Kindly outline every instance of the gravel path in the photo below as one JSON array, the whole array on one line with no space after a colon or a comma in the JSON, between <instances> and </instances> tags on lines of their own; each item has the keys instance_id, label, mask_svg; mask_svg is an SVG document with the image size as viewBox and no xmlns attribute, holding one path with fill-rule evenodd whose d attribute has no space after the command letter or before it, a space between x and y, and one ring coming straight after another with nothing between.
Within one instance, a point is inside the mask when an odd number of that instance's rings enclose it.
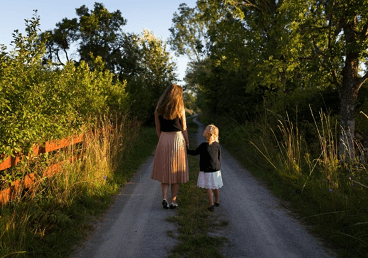
<instances>
[{"instance_id":1,"label":"gravel path","mask_svg":"<svg viewBox=\"0 0 368 258\"><path fill-rule=\"evenodd\" d=\"M224 236L230 241L222 248L222 252L225 257L269 258L293 258L300 257L311 258L336 257L332 252L323 247L321 242L308 233L305 227L299 223L281 203L228 153L223 147L222 150L222 173L224 184L220 191L220 207L216 207L214 213L220 221L228 221L229 225L214 233L219 236ZM172 249L176 244L176 240L166 233L170 230L177 234L175 224L166 221L167 216L175 215L175 210L164 210L161 205L161 190L160 183L151 179L153 155L141 167L130 183L123 188L112 206L100 222L95 225L95 232L70 258L114 258L121 257L128 258L167 257ZM202 134L204 129L203 125L194 119L199 126L197 137L198 144L204 141Z\"/></svg>"},{"instance_id":2,"label":"gravel path","mask_svg":"<svg viewBox=\"0 0 368 258\"><path fill-rule=\"evenodd\" d=\"M120 193L116 198L115 202L100 222L95 226L96 230L95 234L88 239L83 247L81 247L70 257L77 258L155 258L166 257L176 244L176 240L166 234L168 230L176 231L176 227L174 223L167 222L165 218L171 215L175 215L175 210L166 210L162 208L161 203L162 198L160 182L151 179L151 175L153 160L152 155L141 167L130 183L123 187Z\"/></svg>"},{"instance_id":3,"label":"gravel path","mask_svg":"<svg viewBox=\"0 0 368 258\"><path fill-rule=\"evenodd\" d=\"M305 227L301 225L279 201L263 186L246 170L222 147L222 165L221 169L224 185L220 190L220 207L215 208L215 214L219 216L218 219L224 221L228 221L229 225L216 234L227 237L230 244L226 244L222 250L224 257L271 258L293 258L300 257L311 258L336 257L331 252L324 248L320 242L308 233ZM202 135L205 127L194 118L199 127L196 139L198 144L206 140Z\"/></svg>"}]
</instances>

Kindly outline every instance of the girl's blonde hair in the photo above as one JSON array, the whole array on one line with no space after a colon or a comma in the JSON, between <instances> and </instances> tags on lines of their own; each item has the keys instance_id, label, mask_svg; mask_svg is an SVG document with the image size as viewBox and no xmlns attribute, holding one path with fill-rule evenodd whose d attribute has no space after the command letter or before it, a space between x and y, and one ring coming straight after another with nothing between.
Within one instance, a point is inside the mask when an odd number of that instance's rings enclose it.
<instances>
[{"instance_id":1,"label":"girl's blonde hair","mask_svg":"<svg viewBox=\"0 0 368 258\"><path fill-rule=\"evenodd\" d=\"M215 125L211 124L205 128L203 135L207 140L208 143L211 144L214 142L219 142L219 130Z\"/></svg>"},{"instance_id":2,"label":"girl's blonde hair","mask_svg":"<svg viewBox=\"0 0 368 258\"><path fill-rule=\"evenodd\" d=\"M160 98L157 105L156 110L157 114L162 116L163 117L168 120L171 120L182 116L184 110L183 95L183 88L179 86L176 84L172 84L166 88L164 92Z\"/></svg>"}]
</instances>

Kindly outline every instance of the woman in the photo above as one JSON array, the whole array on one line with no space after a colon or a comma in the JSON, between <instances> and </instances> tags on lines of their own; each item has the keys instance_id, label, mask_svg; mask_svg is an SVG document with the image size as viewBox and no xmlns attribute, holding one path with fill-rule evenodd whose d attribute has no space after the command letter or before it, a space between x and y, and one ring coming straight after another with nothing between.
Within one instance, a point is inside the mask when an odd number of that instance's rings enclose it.
<instances>
[{"instance_id":1,"label":"woman","mask_svg":"<svg viewBox=\"0 0 368 258\"><path fill-rule=\"evenodd\" d=\"M152 175L151 178L161 182L162 194L163 199L162 204L165 209L169 208L173 209L178 206L176 199L180 183L184 183L189 180L188 169L188 163L186 150L189 146L189 143L183 99L183 88L175 84L168 86L160 98L155 111L155 122L156 130L159 141L157 145L154 159ZM168 204L168 190L170 184L171 186L171 205Z\"/></svg>"}]
</instances>

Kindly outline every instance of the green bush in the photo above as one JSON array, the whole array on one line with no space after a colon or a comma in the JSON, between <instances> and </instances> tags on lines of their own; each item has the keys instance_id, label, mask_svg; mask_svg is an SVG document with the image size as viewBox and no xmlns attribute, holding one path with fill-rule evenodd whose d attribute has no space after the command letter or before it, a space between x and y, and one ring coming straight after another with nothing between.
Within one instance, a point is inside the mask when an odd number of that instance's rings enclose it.
<instances>
[{"instance_id":1,"label":"green bush","mask_svg":"<svg viewBox=\"0 0 368 258\"><path fill-rule=\"evenodd\" d=\"M94 62L94 70L90 69L87 63L82 62L77 66L72 62L67 63L61 70L50 63L44 63L46 38L41 40L37 34L39 25L39 18L35 16L26 22L27 37L16 31L13 35L15 48L10 53L3 46L0 55L0 154L4 157L15 152L27 153L33 144L42 144L49 139L57 139L77 133L91 125L99 115L106 114L112 111L121 112L128 109L128 97L125 91L126 82L122 83L115 79L113 74L105 69L101 58L96 58Z\"/></svg>"}]
</instances>

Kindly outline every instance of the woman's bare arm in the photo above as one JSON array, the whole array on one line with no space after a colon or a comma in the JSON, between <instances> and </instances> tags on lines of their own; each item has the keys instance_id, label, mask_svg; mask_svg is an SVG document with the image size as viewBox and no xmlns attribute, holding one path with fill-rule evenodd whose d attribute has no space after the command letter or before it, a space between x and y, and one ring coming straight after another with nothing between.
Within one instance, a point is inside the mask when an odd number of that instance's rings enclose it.
<instances>
[{"instance_id":1,"label":"woman's bare arm","mask_svg":"<svg viewBox=\"0 0 368 258\"><path fill-rule=\"evenodd\" d=\"M187 130L186 117L185 113L185 109L184 108L182 115L182 120L181 118L183 125L182 123L183 131L183 135L186 142L186 145L188 149L189 147L189 139Z\"/></svg>"},{"instance_id":2,"label":"woman's bare arm","mask_svg":"<svg viewBox=\"0 0 368 258\"><path fill-rule=\"evenodd\" d=\"M161 132L160 125L160 124L157 112L155 112L155 124L156 132L159 139L160 137Z\"/></svg>"},{"instance_id":3,"label":"woman's bare arm","mask_svg":"<svg viewBox=\"0 0 368 258\"><path fill-rule=\"evenodd\" d=\"M184 132L183 130L183 134L186 144L187 148L189 148L189 139L187 130L185 130Z\"/></svg>"}]
</instances>

